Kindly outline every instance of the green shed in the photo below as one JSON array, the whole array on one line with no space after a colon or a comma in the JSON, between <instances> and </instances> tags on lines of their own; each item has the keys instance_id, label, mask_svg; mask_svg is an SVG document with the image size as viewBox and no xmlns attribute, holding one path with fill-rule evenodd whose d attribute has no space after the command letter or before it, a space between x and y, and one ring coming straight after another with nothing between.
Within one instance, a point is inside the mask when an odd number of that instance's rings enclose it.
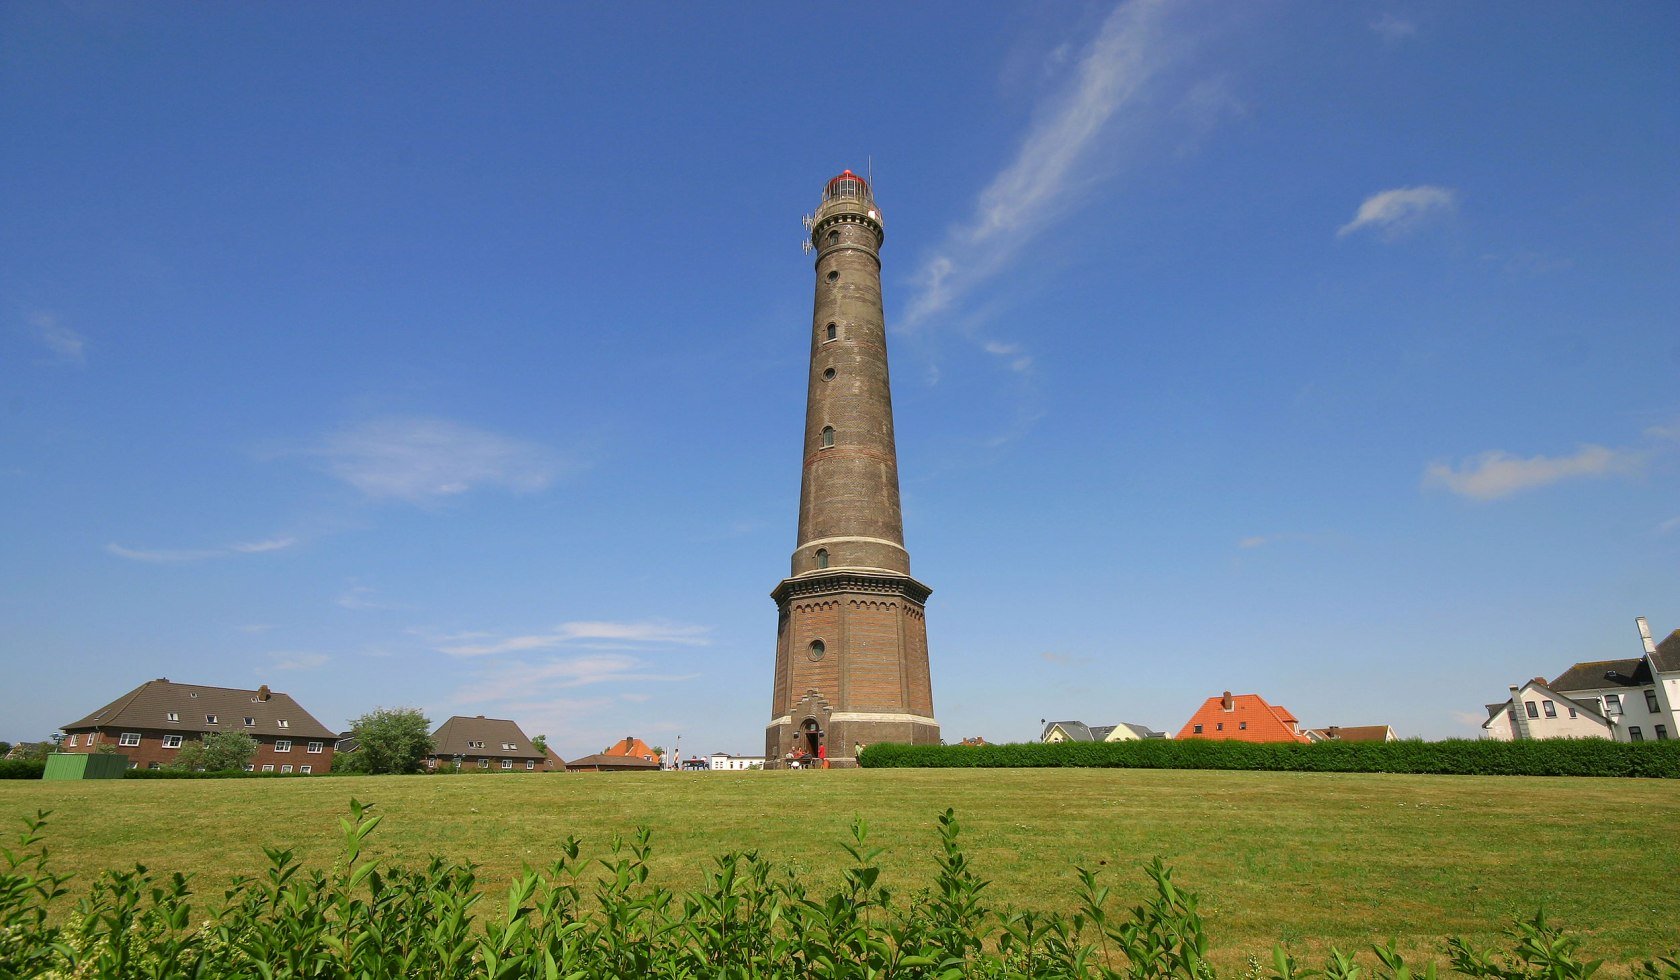
<instances>
[{"instance_id":1,"label":"green shed","mask_svg":"<svg viewBox=\"0 0 1680 980\"><path fill-rule=\"evenodd\" d=\"M129 764L128 757L122 754L100 753L52 753L48 757L42 779L47 780L109 779L121 779Z\"/></svg>"}]
</instances>

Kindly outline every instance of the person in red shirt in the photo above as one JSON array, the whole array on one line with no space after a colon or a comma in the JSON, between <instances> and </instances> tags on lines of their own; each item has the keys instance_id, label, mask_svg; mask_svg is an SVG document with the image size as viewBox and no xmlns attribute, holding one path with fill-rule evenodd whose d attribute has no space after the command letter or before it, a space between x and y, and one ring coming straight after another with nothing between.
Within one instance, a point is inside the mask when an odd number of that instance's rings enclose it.
<instances>
[{"instance_id":1,"label":"person in red shirt","mask_svg":"<svg viewBox=\"0 0 1680 980\"><path fill-rule=\"evenodd\" d=\"M821 768L825 770L829 768L826 746L826 741L819 744L817 752L818 759L820 760Z\"/></svg>"}]
</instances>

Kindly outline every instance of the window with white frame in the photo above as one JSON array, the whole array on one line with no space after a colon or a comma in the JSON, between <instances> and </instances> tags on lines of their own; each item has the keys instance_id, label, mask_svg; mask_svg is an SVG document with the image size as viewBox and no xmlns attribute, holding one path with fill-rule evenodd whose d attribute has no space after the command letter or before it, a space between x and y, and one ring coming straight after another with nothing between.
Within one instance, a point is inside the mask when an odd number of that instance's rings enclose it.
<instances>
[{"instance_id":1,"label":"window with white frame","mask_svg":"<svg viewBox=\"0 0 1680 980\"><path fill-rule=\"evenodd\" d=\"M141 742L141 737L140 733L134 732L125 732L120 735L119 742L120 746L131 747L139 746Z\"/></svg>"},{"instance_id":2,"label":"window with white frame","mask_svg":"<svg viewBox=\"0 0 1680 980\"><path fill-rule=\"evenodd\" d=\"M283 753L290 752L292 747L292 741L285 739L277 739L274 744L274 751L277 753Z\"/></svg>"},{"instance_id":3,"label":"window with white frame","mask_svg":"<svg viewBox=\"0 0 1680 980\"><path fill-rule=\"evenodd\" d=\"M289 728L289 721L284 719L277 720L277 726L282 729Z\"/></svg>"},{"instance_id":4,"label":"window with white frame","mask_svg":"<svg viewBox=\"0 0 1680 980\"><path fill-rule=\"evenodd\" d=\"M98 737L98 732L91 732L87 734L86 745L90 746L94 745Z\"/></svg>"},{"instance_id":5,"label":"window with white frame","mask_svg":"<svg viewBox=\"0 0 1680 980\"><path fill-rule=\"evenodd\" d=\"M166 721L178 723L179 721L179 713L175 711L170 711L166 713Z\"/></svg>"},{"instance_id":6,"label":"window with white frame","mask_svg":"<svg viewBox=\"0 0 1680 980\"><path fill-rule=\"evenodd\" d=\"M1542 703L1543 712L1546 718L1556 718L1557 715L1555 703L1551 700L1544 700Z\"/></svg>"},{"instance_id":7,"label":"window with white frame","mask_svg":"<svg viewBox=\"0 0 1680 980\"><path fill-rule=\"evenodd\" d=\"M288 764L280 766L280 772L285 773L290 773L293 771L293 767Z\"/></svg>"},{"instance_id":8,"label":"window with white frame","mask_svg":"<svg viewBox=\"0 0 1680 980\"><path fill-rule=\"evenodd\" d=\"M218 716L214 714L206 714L206 723L212 725L218 724Z\"/></svg>"},{"instance_id":9,"label":"window with white frame","mask_svg":"<svg viewBox=\"0 0 1680 980\"><path fill-rule=\"evenodd\" d=\"M164 735L162 741L162 747L166 749L178 749L182 746L183 737L179 735Z\"/></svg>"},{"instance_id":10,"label":"window with white frame","mask_svg":"<svg viewBox=\"0 0 1680 980\"><path fill-rule=\"evenodd\" d=\"M254 772L256 767L252 764L247 764L243 767L245 772Z\"/></svg>"},{"instance_id":11,"label":"window with white frame","mask_svg":"<svg viewBox=\"0 0 1680 980\"><path fill-rule=\"evenodd\" d=\"M303 774L310 774L312 771L312 766L308 765L301 765L298 771Z\"/></svg>"},{"instance_id":12,"label":"window with white frame","mask_svg":"<svg viewBox=\"0 0 1680 980\"><path fill-rule=\"evenodd\" d=\"M307 743L307 752L311 754L318 754L322 752L324 747L323 743L319 741L312 741Z\"/></svg>"},{"instance_id":13,"label":"window with white frame","mask_svg":"<svg viewBox=\"0 0 1680 980\"><path fill-rule=\"evenodd\" d=\"M1622 714L1622 708L1620 695L1616 694L1609 694L1604 696L1604 702L1607 715L1618 715Z\"/></svg>"},{"instance_id":14,"label":"window with white frame","mask_svg":"<svg viewBox=\"0 0 1680 980\"><path fill-rule=\"evenodd\" d=\"M263 764L261 771L264 772L273 772L276 767L272 764Z\"/></svg>"},{"instance_id":15,"label":"window with white frame","mask_svg":"<svg viewBox=\"0 0 1680 980\"><path fill-rule=\"evenodd\" d=\"M477 760L480 768L486 770L489 766L489 760L481 757Z\"/></svg>"},{"instance_id":16,"label":"window with white frame","mask_svg":"<svg viewBox=\"0 0 1680 980\"><path fill-rule=\"evenodd\" d=\"M255 717L247 716L243 719L245 727L255 727Z\"/></svg>"},{"instance_id":17,"label":"window with white frame","mask_svg":"<svg viewBox=\"0 0 1680 980\"><path fill-rule=\"evenodd\" d=\"M1532 701L1526 701L1525 706L1527 717L1532 718L1539 718L1539 712L1536 703Z\"/></svg>"},{"instance_id":18,"label":"window with white frame","mask_svg":"<svg viewBox=\"0 0 1680 980\"><path fill-rule=\"evenodd\" d=\"M509 743L503 742L503 749L509 751L516 751L517 747L514 743Z\"/></svg>"},{"instance_id":19,"label":"window with white frame","mask_svg":"<svg viewBox=\"0 0 1680 980\"><path fill-rule=\"evenodd\" d=\"M513 767L513 760L509 759L504 759L500 761L502 770L511 770Z\"/></svg>"},{"instance_id":20,"label":"window with white frame","mask_svg":"<svg viewBox=\"0 0 1680 980\"><path fill-rule=\"evenodd\" d=\"M526 769L529 771L534 770L535 766L535 760L526 760Z\"/></svg>"},{"instance_id":21,"label":"window with white frame","mask_svg":"<svg viewBox=\"0 0 1680 980\"><path fill-rule=\"evenodd\" d=\"M78 744L78 740L79 736L75 734L71 734L68 738L68 745L75 748Z\"/></svg>"}]
</instances>

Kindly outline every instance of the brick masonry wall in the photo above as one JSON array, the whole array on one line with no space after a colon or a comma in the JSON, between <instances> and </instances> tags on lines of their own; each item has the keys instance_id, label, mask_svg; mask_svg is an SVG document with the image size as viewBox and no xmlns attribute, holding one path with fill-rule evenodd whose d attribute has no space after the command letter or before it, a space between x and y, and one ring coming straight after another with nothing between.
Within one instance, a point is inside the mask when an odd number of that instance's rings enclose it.
<instances>
[{"instance_id":1,"label":"brick masonry wall","mask_svg":"<svg viewBox=\"0 0 1680 980\"><path fill-rule=\"evenodd\" d=\"M140 745L123 747L120 742L124 729L101 729L94 744L88 744L88 732L76 732L77 745L71 746L67 738L60 751L85 753L97 751L103 746L109 746L119 753L128 757L131 764L142 769L167 766L175 762L180 749L164 748L164 737L181 736L184 745L201 738L202 732L180 731L140 730ZM291 750L286 752L278 751L275 746L278 739L267 736L254 736L259 744L251 763L258 772L266 765L273 765L276 773L285 765L292 765L295 772L304 765L311 766L311 775L330 771L334 743L329 739L321 740L321 751L315 754L308 751L309 739L291 739Z\"/></svg>"}]
</instances>

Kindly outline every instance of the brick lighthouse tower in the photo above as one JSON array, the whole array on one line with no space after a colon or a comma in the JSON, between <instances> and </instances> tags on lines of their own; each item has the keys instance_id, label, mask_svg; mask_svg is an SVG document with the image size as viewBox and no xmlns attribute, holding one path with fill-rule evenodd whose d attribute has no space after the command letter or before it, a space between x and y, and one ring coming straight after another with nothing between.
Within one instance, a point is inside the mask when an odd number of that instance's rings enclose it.
<instances>
[{"instance_id":1,"label":"brick lighthouse tower","mask_svg":"<svg viewBox=\"0 0 1680 980\"><path fill-rule=\"evenodd\" d=\"M847 171L829 181L810 225L816 277L797 545L789 574L770 594L779 607L772 720L766 730L766 758L778 766L789 751L814 753L824 744L832 764L855 765L855 747L879 742L938 743L940 730L933 716L924 606L931 590L912 577L903 537L881 290L879 250L884 238L883 221L866 179Z\"/></svg>"}]
</instances>

